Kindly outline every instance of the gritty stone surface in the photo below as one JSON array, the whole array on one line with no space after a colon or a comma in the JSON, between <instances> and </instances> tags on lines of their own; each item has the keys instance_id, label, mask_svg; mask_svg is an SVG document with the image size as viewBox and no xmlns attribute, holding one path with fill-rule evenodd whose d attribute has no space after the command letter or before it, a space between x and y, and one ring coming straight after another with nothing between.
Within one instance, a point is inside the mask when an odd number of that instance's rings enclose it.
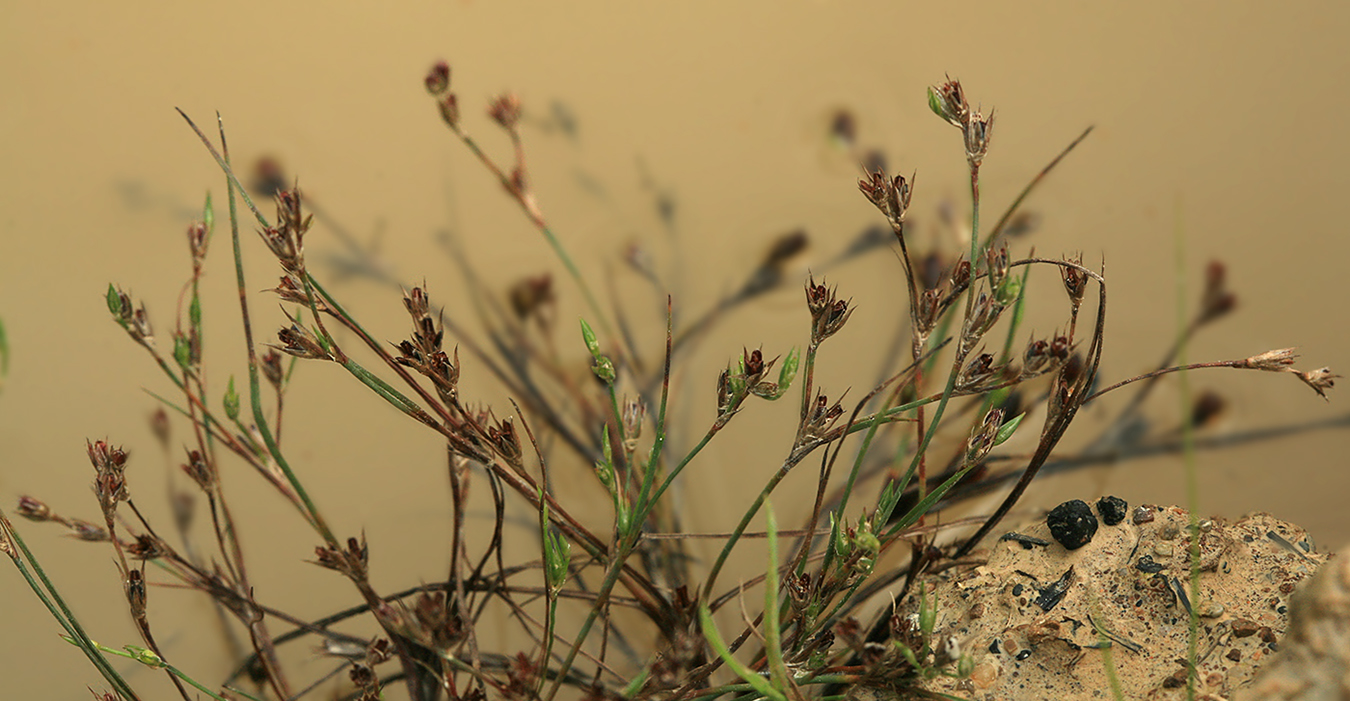
<instances>
[{"instance_id":1,"label":"gritty stone surface","mask_svg":"<svg viewBox=\"0 0 1350 701\"><path fill-rule=\"evenodd\" d=\"M1057 544L1027 549L1015 539L993 540L986 564L941 572L927 577L926 589L936 597L935 645L956 646L974 662L973 673L966 679L939 677L922 682L926 690L979 701L1050 699L1065 701L1112 698L1103 648L1108 647L1126 699L1185 699L1190 610L1200 613L1198 656L1198 699L1222 700L1251 683L1256 670L1285 644L1290 592L1326 560L1302 529L1260 512L1236 521L1203 521L1199 540L1200 596L1189 591L1191 547L1188 513L1181 508L1144 505L1119 525L1102 527L1087 545L1071 551ZM1350 570L1342 571L1335 605L1350 611ZM1015 529L1018 534L1044 539L1050 531L1044 520ZM1250 695L1243 698L1313 699L1349 697ZM917 618L917 597L910 596L902 613ZM1330 633L1309 633L1325 647L1333 645ZM1343 627L1337 641L1350 642Z\"/></svg>"},{"instance_id":2,"label":"gritty stone surface","mask_svg":"<svg viewBox=\"0 0 1350 701\"><path fill-rule=\"evenodd\" d=\"M1350 698L1350 561L1343 557L1338 557L1295 591L1289 603L1290 616L1288 632L1280 642L1280 652L1267 664L1262 667L1253 685L1236 697L1244 701L1330 701Z\"/></svg>"}]
</instances>

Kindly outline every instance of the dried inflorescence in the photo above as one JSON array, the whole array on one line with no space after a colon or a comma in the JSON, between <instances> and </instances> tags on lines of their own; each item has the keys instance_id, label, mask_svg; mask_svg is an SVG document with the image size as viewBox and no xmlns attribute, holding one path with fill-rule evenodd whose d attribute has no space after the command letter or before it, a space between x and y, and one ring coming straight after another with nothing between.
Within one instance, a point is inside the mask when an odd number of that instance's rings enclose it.
<instances>
[{"instance_id":1,"label":"dried inflorescence","mask_svg":"<svg viewBox=\"0 0 1350 701\"><path fill-rule=\"evenodd\" d=\"M401 365L415 370L432 381L440 398L448 405L454 406L458 404L459 360L457 350L452 358L445 353L442 347L444 333L443 329L432 316L429 299L423 287L415 287L404 293L403 303L413 322L413 332L410 340L401 341L397 346L400 353L394 360Z\"/></svg>"},{"instance_id":2,"label":"dried inflorescence","mask_svg":"<svg viewBox=\"0 0 1350 701\"><path fill-rule=\"evenodd\" d=\"M333 545L319 546L315 548L316 559L314 564L342 573L354 581L364 581L368 572L369 552L364 533L361 538L348 538L345 551Z\"/></svg>"},{"instance_id":3,"label":"dried inflorescence","mask_svg":"<svg viewBox=\"0 0 1350 701\"><path fill-rule=\"evenodd\" d=\"M153 347L154 337L144 303L133 307L133 302L128 294L110 284L106 294L107 306L114 319L128 334L137 343L148 348Z\"/></svg>"},{"instance_id":4,"label":"dried inflorescence","mask_svg":"<svg viewBox=\"0 0 1350 701\"><path fill-rule=\"evenodd\" d=\"M128 494L125 477L125 468L128 457L126 452L119 447L111 446L105 441L87 442L87 453L96 473L94 488L99 504L107 520L111 523L118 504L128 499Z\"/></svg>"},{"instance_id":5,"label":"dried inflorescence","mask_svg":"<svg viewBox=\"0 0 1350 701\"><path fill-rule=\"evenodd\" d=\"M839 331L848 320L852 313L851 300L841 300L836 295L836 288L828 288L822 284L816 284L814 277L809 277L805 287L808 310L812 318L811 335L811 345L816 346Z\"/></svg>"},{"instance_id":6,"label":"dried inflorescence","mask_svg":"<svg viewBox=\"0 0 1350 701\"><path fill-rule=\"evenodd\" d=\"M897 232L902 228L905 217L910 205L912 194L912 179L906 180L903 176L897 175L890 177L883 171L868 172L868 177L858 180L858 186L863 195L882 213Z\"/></svg>"},{"instance_id":7,"label":"dried inflorescence","mask_svg":"<svg viewBox=\"0 0 1350 701\"><path fill-rule=\"evenodd\" d=\"M929 88L929 105L931 110L950 124L962 130L968 163L973 170L978 168L989 151L994 115L992 111L987 119L979 110L971 110L959 80L949 79L941 85Z\"/></svg>"}]
</instances>

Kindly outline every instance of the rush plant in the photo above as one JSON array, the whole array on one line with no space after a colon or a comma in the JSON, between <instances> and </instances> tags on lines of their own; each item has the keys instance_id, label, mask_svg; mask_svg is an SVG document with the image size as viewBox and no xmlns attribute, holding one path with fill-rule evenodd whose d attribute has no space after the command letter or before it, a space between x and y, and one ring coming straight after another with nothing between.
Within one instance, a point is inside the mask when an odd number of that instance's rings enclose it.
<instances>
[{"instance_id":1,"label":"rush plant","mask_svg":"<svg viewBox=\"0 0 1350 701\"><path fill-rule=\"evenodd\" d=\"M777 241L737 290L685 324L678 290L665 289L652 263L632 260L666 310L661 338L639 338L618 305L606 305L540 207L526 165L521 101L510 93L490 101L488 116L509 138L512 152L501 161L471 136L445 62L425 76L425 85L447 129L503 188L552 249L569 278L563 292L546 276L521 283L503 300L462 257L462 278L486 331L475 335L441 311L426 284L403 288L409 335L392 343L371 334L306 255L306 239L323 233L299 188L276 179L260 189L276 201L271 216L258 207L230 158L223 127L212 137L183 115L225 175L223 222L210 196L187 237L192 263L186 311L157 337L145 304L112 285L105 296L112 319L162 370L169 386L162 409L192 432L181 466L210 513L213 552L197 558L180 545L188 517L168 528L141 517L127 452L102 439L88 444L99 518L89 522L61 515L35 497L21 498L18 515L60 525L113 551L140 640L124 647L99 645L82 627L11 522L0 514L0 544L65 631L107 681L101 699L141 699L107 660L111 653L167 673L183 697L296 699L322 696L321 675L284 665L278 648L300 644L329 650L349 698L461 699L673 699L830 697L852 687L903 693L921 676L969 673L969 660L932 640L932 606L923 605L917 623L894 615L884 601L919 595L909 584L928 569L979 559L980 547L1041 473L1175 447L1168 437L1110 432L1131 422L1157 377L1183 369L1230 368L1292 375L1324 397L1336 377L1327 369L1299 371L1291 348L1220 362L1173 365L1170 352L1155 371L1099 388L1107 315L1107 278L1080 258L1014 257L1010 234L1032 189L1091 131L1072 141L989 227L982 220L980 168L990 152L996 118L971 107L959 82L949 79L927 91L930 109L956 130L969 175L969 241L964 251L918 251L907 226L915 179L872 167L856 184L886 227L850 249L850 255L893 246L908 289L900 349L885 377L850 403L815 376L836 338L849 332L852 300L822 279L789 280L787 261L805 242L798 234ZM442 441L454 524L444 546L446 579L395 592L377 589L370 576L370 552L389 545L334 530L279 437L292 373L327 362ZM790 443L765 446L779 462L709 562L693 559L675 486L727 426L760 403L785 400L799 407ZM230 495L248 484L239 469L289 502L315 541L313 562L351 592L353 607L316 622L292 616L253 583ZM226 680L200 680L173 666L147 614L146 599L161 582L184 586L212 598L248 639L247 656ZM720 315L797 283L804 297L801 348L739 350L727 368L682 392L672 372ZM209 393L198 285L211 242L227 235L235 269L248 361L248 376ZM288 322L264 335L255 325L242 253L252 228L280 268L274 292L287 309ZM1083 405L1128 386L1136 392L1092 451L1059 457L1055 450ZM1067 297L1060 331L1027 339L1021 323L1032 270L1045 270ZM816 474L815 497L798 528L779 530L768 501L789 473L805 469ZM1209 266L1198 314L1174 347L1234 307L1221 264ZM495 521L485 550L466 537L469 484L489 489ZM753 538L768 538L767 563L760 577L731 584L722 574ZM490 373L512 397L512 406L489 408L461 392L461 373ZM600 506L563 498L552 487L562 469L598 484L607 497ZM673 446L669 422L682 401L715 406L709 425L680 427L692 445ZM933 518L955 503L994 490L1007 492L994 512L974 519ZM517 629L508 648L488 649L479 634L502 611ZM558 294L577 294L586 310L580 323L552 324ZM590 377L577 377L552 349L562 345L590 353ZM1016 431L1038 435L1030 454L999 450ZM506 512L522 504L538 517L529 532L510 526ZM505 542L529 539L536 557L509 562ZM346 632L356 620L374 621L375 639Z\"/></svg>"}]
</instances>

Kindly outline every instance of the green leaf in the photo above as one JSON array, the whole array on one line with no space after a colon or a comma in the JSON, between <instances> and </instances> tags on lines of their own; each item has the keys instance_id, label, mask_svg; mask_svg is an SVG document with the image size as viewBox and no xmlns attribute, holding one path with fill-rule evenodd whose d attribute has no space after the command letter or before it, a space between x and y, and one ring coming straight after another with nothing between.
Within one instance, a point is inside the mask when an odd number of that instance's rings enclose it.
<instances>
[{"instance_id":1,"label":"green leaf","mask_svg":"<svg viewBox=\"0 0 1350 701\"><path fill-rule=\"evenodd\" d=\"M109 283L106 295L108 309L115 319L120 319L122 315L122 308L120 296L112 284L113 283Z\"/></svg>"},{"instance_id":2,"label":"green leaf","mask_svg":"<svg viewBox=\"0 0 1350 701\"><path fill-rule=\"evenodd\" d=\"M194 296L190 303L189 310L189 319L193 328L199 329L201 325L201 311L200 298L195 296Z\"/></svg>"},{"instance_id":3,"label":"green leaf","mask_svg":"<svg viewBox=\"0 0 1350 701\"><path fill-rule=\"evenodd\" d=\"M784 392L790 387L791 383L795 377L799 366L799 352L797 348L793 347L785 359L780 370L778 383L780 391Z\"/></svg>"},{"instance_id":4,"label":"green leaf","mask_svg":"<svg viewBox=\"0 0 1350 701\"><path fill-rule=\"evenodd\" d=\"M571 556L570 544L559 532L551 530L545 533L544 542L546 565L546 575L549 587L555 591L561 588L565 581L569 571Z\"/></svg>"},{"instance_id":5,"label":"green leaf","mask_svg":"<svg viewBox=\"0 0 1350 701\"><path fill-rule=\"evenodd\" d=\"M174 334L174 349L173 354L176 362L181 368L186 369L190 368L191 356L191 351L190 344L187 338L180 334Z\"/></svg>"},{"instance_id":6,"label":"green leaf","mask_svg":"<svg viewBox=\"0 0 1350 701\"><path fill-rule=\"evenodd\" d=\"M584 318L580 318L580 323L584 341L589 351L598 362L601 357L601 352L596 335L592 328Z\"/></svg>"},{"instance_id":7,"label":"green leaf","mask_svg":"<svg viewBox=\"0 0 1350 701\"><path fill-rule=\"evenodd\" d=\"M224 410L228 418L233 421L237 420L240 410L240 398L236 390L233 376L231 376L228 382L228 387L223 399Z\"/></svg>"},{"instance_id":8,"label":"green leaf","mask_svg":"<svg viewBox=\"0 0 1350 701\"><path fill-rule=\"evenodd\" d=\"M774 701L786 701L785 695L773 687L768 680L736 659L730 651L717 629L708 604L706 600L701 603L699 612L701 629L710 646L731 670L752 687L758 693Z\"/></svg>"},{"instance_id":9,"label":"green leaf","mask_svg":"<svg viewBox=\"0 0 1350 701\"><path fill-rule=\"evenodd\" d=\"M214 213L210 191L207 191L204 204L202 221L206 227L208 233L208 237L213 230L214 224Z\"/></svg>"},{"instance_id":10,"label":"green leaf","mask_svg":"<svg viewBox=\"0 0 1350 701\"><path fill-rule=\"evenodd\" d=\"M999 429L995 437L994 446L999 445L1006 441L1014 434L1023 418L1027 415L1024 412L1016 417L1004 423Z\"/></svg>"}]
</instances>

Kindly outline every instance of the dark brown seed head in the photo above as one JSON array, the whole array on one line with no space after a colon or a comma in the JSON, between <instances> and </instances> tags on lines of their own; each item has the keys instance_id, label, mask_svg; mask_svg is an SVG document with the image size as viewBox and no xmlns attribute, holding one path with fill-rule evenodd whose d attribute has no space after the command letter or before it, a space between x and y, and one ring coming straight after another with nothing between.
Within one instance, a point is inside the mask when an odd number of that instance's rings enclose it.
<instances>
[{"instance_id":1,"label":"dark brown seed head","mask_svg":"<svg viewBox=\"0 0 1350 701\"><path fill-rule=\"evenodd\" d=\"M495 452L509 464L518 468L521 464L522 449L511 419L507 418L499 422L496 427L488 427L488 434L489 440Z\"/></svg>"},{"instance_id":2,"label":"dark brown seed head","mask_svg":"<svg viewBox=\"0 0 1350 701\"><path fill-rule=\"evenodd\" d=\"M78 539L91 542L101 542L110 540L108 533L103 527L78 519L71 519L69 526L72 530L72 534Z\"/></svg>"},{"instance_id":3,"label":"dark brown seed head","mask_svg":"<svg viewBox=\"0 0 1350 701\"><path fill-rule=\"evenodd\" d=\"M315 359L332 360L333 356L326 350L315 335L306 328L294 323L289 328L283 327L278 330L278 338L283 345L271 347L301 359Z\"/></svg>"},{"instance_id":4,"label":"dark brown seed head","mask_svg":"<svg viewBox=\"0 0 1350 701\"><path fill-rule=\"evenodd\" d=\"M1222 396L1209 389L1200 393L1193 403L1190 420L1193 427L1199 428L1207 425L1223 413L1227 402Z\"/></svg>"},{"instance_id":5,"label":"dark brown seed head","mask_svg":"<svg viewBox=\"0 0 1350 701\"><path fill-rule=\"evenodd\" d=\"M838 299L835 290L815 283L812 276L805 286L808 310L812 317L812 343L816 345L838 332L847 321L853 312L849 301Z\"/></svg>"},{"instance_id":6,"label":"dark brown seed head","mask_svg":"<svg viewBox=\"0 0 1350 701\"><path fill-rule=\"evenodd\" d=\"M522 111L522 106L519 97L513 93L507 93L493 99L489 105L488 114L494 121L507 130L514 130L518 124Z\"/></svg>"},{"instance_id":7,"label":"dark brown seed head","mask_svg":"<svg viewBox=\"0 0 1350 701\"><path fill-rule=\"evenodd\" d=\"M334 570L342 573L354 581L360 582L366 579L368 564L368 547L363 534L362 539L348 538L346 550L331 546L320 546L315 548L316 559L314 563L326 568Z\"/></svg>"},{"instance_id":8,"label":"dark brown seed head","mask_svg":"<svg viewBox=\"0 0 1350 701\"><path fill-rule=\"evenodd\" d=\"M993 448L999 430L1003 422L1003 411L996 408L990 410L983 419L980 425L974 428L967 444L966 465L973 465L983 460Z\"/></svg>"},{"instance_id":9,"label":"dark brown seed head","mask_svg":"<svg viewBox=\"0 0 1350 701\"><path fill-rule=\"evenodd\" d=\"M806 418L803 429L803 435L808 438L817 439L824 437L834 423L843 413L843 407L838 400L831 404L827 396L818 391Z\"/></svg>"},{"instance_id":10,"label":"dark brown seed head","mask_svg":"<svg viewBox=\"0 0 1350 701\"><path fill-rule=\"evenodd\" d=\"M30 520L38 522L46 521L51 518L51 510L44 502L29 496L20 496L17 508L17 513L21 516Z\"/></svg>"},{"instance_id":11,"label":"dark brown seed head","mask_svg":"<svg viewBox=\"0 0 1350 701\"><path fill-rule=\"evenodd\" d=\"M190 450L188 454L188 462L180 467L186 475L199 485L203 491L211 492L216 482L216 473L211 463L198 450Z\"/></svg>"},{"instance_id":12,"label":"dark brown seed head","mask_svg":"<svg viewBox=\"0 0 1350 701\"><path fill-rule=\"evenodd\" d=\"M288 178L279 161L271 157L261 157L254 165L253 177L249 184L249 188L258 195L265 197L273 197L287 186Z\"/></svg>"},{"instance_id":13,"label":"dark brown seed head","mask_svg":"<svg viewBox=\"0 0 1350 701\"><path fill-rule=\"evenodd\" d=\"M1198 323L1208 323L1230 312L1236 306L1237 296L1226 288L1226 269L1223 263L1217 260L1212 260L1206 267L1206 283L1201 302Z\"/></svg>"},{"instance_id":14,"label":"dark brown seed head","mask_svg":"<svg viewBox=\"0 0 1350 701\"><path fill-rule=\"evenodd\" d=\"M989 285L996 290L1000 287L1009 272L1010 258L1006 243L986 248L986 265L990 279Z\"/></svg>"},{"instance_id":15,"label":"dark brown seed head","mask_svg":"<svg viewBox=\"0 0 1350 701\"><path fill-rule=\"evenodd\" d=\"M539 275L527 277L514 284L510 289L508 295L512 310L518 319L524 320L533 316L555 302L555 295L552 285L551 274L544 273Z\"/></svg>"},{"instance_id":16,"label":"dark brown seed head","mask_svg":"<svg viewBox=\"0 0 1350 701\"><path fill-rule=\"evenodd\" d=\"M137 536L135 541L128 547L127 551L132 557L142 560L149 560L163 557L171 552L166 543L151 535L142 534Z\"/></svg>"},{"instance_id":17,"label":"dark brown seed head","mask_svg":"<svg viewBox=\"0 0 1350 701\"><path fill-rule=\"evenodd\" d=\"M752 385L758 382L767 368L760 349L757 349L753 351L743 350L743 354L744 376L746 383Z\"/></svg>"},{"instance_id":18,"label":"dark brown seed head","mask_svg":"<svg viewBox=\"0 0 1350 701\"><path fill-rule=\"evenodd\" d=\"M971 266L970 262L962 258L953 266L950 276L950 285L953 290L959 290L969 283L971 276Z\"/></svg>"},{"instance_id":19,"label":"dark brown seed head","mask_svg":"<svg viewBox=\"0 0 1350 701\"><path fill-rule=\"evenodd\" d=\"M275 388L279 388L284 378L280 355L276 350L269 349L263 355L261 361L261 366L264 376L271 385Z\"/></svg>"},{"instance_id":20,"label":"dark brown seed head","mask_svg":"<svg viewBox=\"0 0 1350 701\"><path fill-rule=\"evenodd\" d=\"M438 101L438 107L442 118L445 123L453 129L458 130L460 115L460 111L457 102L457 98L454 92L446 92Z\"/></svg>"},{"instance_id":21,"label":"dark brown seed head","mask_svg":"<svg viewBox=\"0 0 1350 701\"><path fill-rule=\"evenodd\" d=\"M187 235L191 255L195 265L199 265L206 255L208 239L207 238L208 230L205 223L201 222L194 222L188 226Z\"/></svg>"},{"instance_id":22,"label":"dark brown seed head","mask_svg":"<svg viewBox=\"0 0 1350 701\"><path fill-rule=\"evenodd\" d=\"M1060 270L1064 287L1069 297L1072 307L1076 311L1082 303L1088 279L1086 273L1076 267L1060 266ZM1065 261L1070 263L1081 264L1081 255L1072 258L1066 257Z\"/></svg>"},{"instance_id":23,"label":"dark brown seed head","mask_svg":"<svg viewBox=\"0 0 1350 701\"><path fill-rule=\"evenodd\" d=\"M127 573L127 579L125 583L126 595L132 615L136 620L141 620L145 617L147 592L143 576L139 570L133 569Z\"/></svg>"},{"instance_id":24,"label":"dark brown seed head","mask_svg":"<svg viewBox=\"0 0 1350 701\"><path fill-rule=\"evenodd\" d=\"M870 172L858 182L859 188L864 195L887 219L897 232L903 221L910 205L912 190L910 182L901 176L888 177L884 171L877 170Z\"/></svg>"},{"instance_id":25,"label":"dark brown seed head","mask_svg":"<svg viewBox=\"0 0 1350 701\"><path fill-rule=\"evenodd\" d=\"M831 137L846 147L851 147L855 144L857 136L857 121L852 112L843 108L836 110L830 121L829 133Z\"/></svg>"},{"instance_id":26,"label":"dark brown seed head","mask_svg":"<svg viewBox=\"0 0 1350 701\"><path fill-rule=\"evenodd\" d=\"M161 406L151 414L150 421L152 432L158 441L167 449L168 443L171 433L171 427L167 413Z\"/></svg>"},{"instance_id":27,"label":"dark brown seed head","mask_svg":"<svg viewBox=\"0 0 1350 701\"><path fill-rule=\"evenodd\" d=\"M433 65L426 75L424 81L426 88L431 95L440 95L448 90L450 82L450 67L446 61L440 61Z\"/></svg>"}]
</instances>

